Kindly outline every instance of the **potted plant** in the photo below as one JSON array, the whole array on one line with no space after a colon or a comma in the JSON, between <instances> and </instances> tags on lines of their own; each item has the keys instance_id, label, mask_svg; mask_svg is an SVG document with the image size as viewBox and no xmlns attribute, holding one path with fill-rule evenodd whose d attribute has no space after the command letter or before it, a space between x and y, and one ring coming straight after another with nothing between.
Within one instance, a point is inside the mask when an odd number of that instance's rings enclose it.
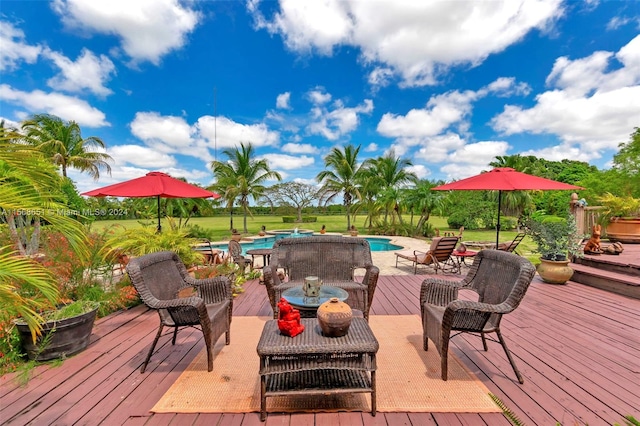
<instances>
[{"instance_id":1,"label":"potted plant","mask_svg":"<svg viewBox=\"0 0 640 426\"><path fill-rule=\"evenodd\" d=\"M41 332L34 341L31 329L28 323L21 319L17 319L15 323L20 336L21 345L30 360L43 361L66 357L77 353L83 350L88 346L93 326L99 306L99 302L85 301L77 301L69 304L60 306L56 309L45 312L41 314L43 321L40 325Z\"/></svg>"},{"instance_id":2,"label":"potted plant","mask_svg":"<svg viewBox=\"0 0 640 426\"><path fill-rule=\"evenodd\" d=\"M610 193L607 193L598 199L603 208L599 213L599 223L605 228L605 232L608 239L615 242L630 243L640 244L640 199L634 198L630 196L616 196Z\"/></svg>"},{"instance_id":3,"label":"potted plant","mask_svg":"<svg viewBox=\"0 0 640 426\"><path fill-rule=\"evenodd\" d=\"M528 220L528 234L537 246L537 251L541 256L537 272L546 283L563 284L573 276L573 271L569 265L571 257L580 255L580 243L581 239L574 217L570 214L568 218L545 215L537 215Z\"/></svg>"}]
</instances>

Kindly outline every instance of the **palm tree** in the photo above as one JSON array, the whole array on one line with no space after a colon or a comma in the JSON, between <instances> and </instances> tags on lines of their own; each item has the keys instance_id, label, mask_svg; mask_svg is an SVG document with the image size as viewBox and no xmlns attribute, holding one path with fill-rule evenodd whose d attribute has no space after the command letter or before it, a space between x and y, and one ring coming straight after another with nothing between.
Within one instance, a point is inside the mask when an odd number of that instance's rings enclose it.
<instances>
[{"instance_id":1,"label":"palm tree","mask_svg":"<svg viewBox=\"0 0 640 426\"><path fill-rule=\"evenodd\" d=\"M360 146L347 145L342 152L339 148L332 148L331 152L324 158L325 165L327 169L321 172L316 176L316 180L323 185L321 191L328 196L326 201L329 201L340 193L343 193L343 202L346 208L347 222L347 230L351 228L351 206L355 198L360 199L361 180L364 175L364 171L358 163L357 158L360 148Z\"/></svg>"},{"instance_id":2,"label":"palm tree","mask_svg":"<svg viewBox=\"0 0 640 426\"><path fill-rule=\"evenodd\" d=\"M27 141L40 149L57 165L61 167L62 175L67 178L67 168L74 168L87 173L96 181L99 177L100 169L105 169L111 175L111 168L108 162L114 160L107 153L90 150L93 148L105 148L105 144L100 138L93 136L82 138L80 126L74 121L65 122L58 117L46 114L37 114L22 124L22 128L25 133Z\"/></svg>"},{"instance_id":3,"label":"palm tree","mask_svg":"<svg viewBox=\"0 0 640 426\"><path fill-rule=\"evenodd\" d=\"M255 153L252 144L240 143L240 149L226 149L222 153L228 158L228 162L212 161L211 167L217 182L212 188L219 192L227 203L227 207L232 209L235 201L238 198L244 214L244 233L247 233L247 217L249 213L249 196L256 202L264 193L266 188L262 185L266 180L273 179L280 181L282 178L280 174L270 169L268 163L265 159L255 159Z\"/></svg>"},{"instance_id":4,"label":"palm tree","mask_svg":"<svg viewBox=\"0 0 640 426\"><path fill-rule=\"evenodd\" d=\"M441 206L444 195L439 192L441 191L433 191L430 189L438 185L428 180L420 180L413 189L409 190L406 196L407 203L413 206L412 212L417 211L420 216L415 228L414 229L414 235L415 235L422 230L425 223L427 223L432 212Z\"/></svg>"},{"instance_id":5,"label":"palm tree","mask_svg":"<svg viewBox=\"0 0 640 426\"><path fill-rule=\"evenodd\" d=\"M401 208L399 200L401 187L414 183L418 180L417 176L412 172L407 171L408 167L413 166L410 160L397 157L392 149L389 153L382 157L370 160L366 162L365 167L367 170L367 180L372 179L379 188L380 203L384 206L385 214L384 220L386 224L389 212L392 216L392 222L395 223L396 217L402 225Z\"/></svg>"}]
</instances>

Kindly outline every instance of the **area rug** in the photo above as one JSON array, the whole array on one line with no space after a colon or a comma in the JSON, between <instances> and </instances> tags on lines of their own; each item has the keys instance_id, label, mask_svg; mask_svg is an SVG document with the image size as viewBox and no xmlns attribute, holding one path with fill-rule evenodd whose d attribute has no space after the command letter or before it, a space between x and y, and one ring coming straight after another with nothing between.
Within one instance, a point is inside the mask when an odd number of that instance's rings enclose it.
<instances>
[{"instance_id":1,"label":"area rug","mask_svg":"<svg viewBox=\"0 0 640 426\"><path fill-rule=\"evenodd\" d=\"M499 412L500 410L489 396L489 390L460 364L454 356L450 353L448 380L442 382L440 374L440 358L434 346L426 353L422 348L422 325L419 316L371 316L370 325L380 345L377 357L377 410L381 412ZM230 346L224 346L224 338L220 338L215 347L213 372L207 372L207 359L205 348L201 352L151 410L160 413L220 413L259 412L260 406L259 358L255 349L267 317L239 317L233 317ZM267 398L267 412L303 412L370 411L370 394L348 394L329 397L325 396L288 396Z\"/></svg>"}]
</instances>

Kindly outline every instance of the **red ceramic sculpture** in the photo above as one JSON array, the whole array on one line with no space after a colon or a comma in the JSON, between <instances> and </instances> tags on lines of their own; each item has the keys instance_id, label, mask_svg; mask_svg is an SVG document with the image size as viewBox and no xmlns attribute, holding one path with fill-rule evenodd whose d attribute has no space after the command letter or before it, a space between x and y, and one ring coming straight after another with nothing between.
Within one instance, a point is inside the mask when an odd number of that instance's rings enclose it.
<instances>
[{"instance_id":1,"label":"red ceramic sculpture","mask_svg":"<svg viewBox=\"0 0 640 426\"><path fill-rule=\"evenodd\" d=\"M292 337L296 336L304 331L304 325L301 324L299 310L294 308L282 297L278 303L279 316L278 317L278 325L280 332L284 335Z\"/></svg>"}]
</instances>

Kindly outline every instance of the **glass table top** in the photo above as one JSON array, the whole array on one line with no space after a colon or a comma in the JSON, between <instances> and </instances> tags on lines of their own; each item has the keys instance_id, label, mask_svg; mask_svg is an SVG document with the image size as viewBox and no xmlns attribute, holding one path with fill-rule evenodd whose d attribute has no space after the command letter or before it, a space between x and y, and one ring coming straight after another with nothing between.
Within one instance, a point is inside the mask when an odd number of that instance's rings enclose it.
<instances>
[{"instance_id":1,"label":"glass table top","mask_svg":"<svg viewBox=\"0 0 640 426\"><path fill-rule=\"evenodd\" d=\"M344 301L348 298L348 294L344 289L337 287L324 285L320 287L319 297L306 297L301 286L291 288L286 290L282 293L282 297L294 307L304 309L314 309L319 307L323 303L334 297L338 298L340 301Z\"/></svg>"}]
</instances>

